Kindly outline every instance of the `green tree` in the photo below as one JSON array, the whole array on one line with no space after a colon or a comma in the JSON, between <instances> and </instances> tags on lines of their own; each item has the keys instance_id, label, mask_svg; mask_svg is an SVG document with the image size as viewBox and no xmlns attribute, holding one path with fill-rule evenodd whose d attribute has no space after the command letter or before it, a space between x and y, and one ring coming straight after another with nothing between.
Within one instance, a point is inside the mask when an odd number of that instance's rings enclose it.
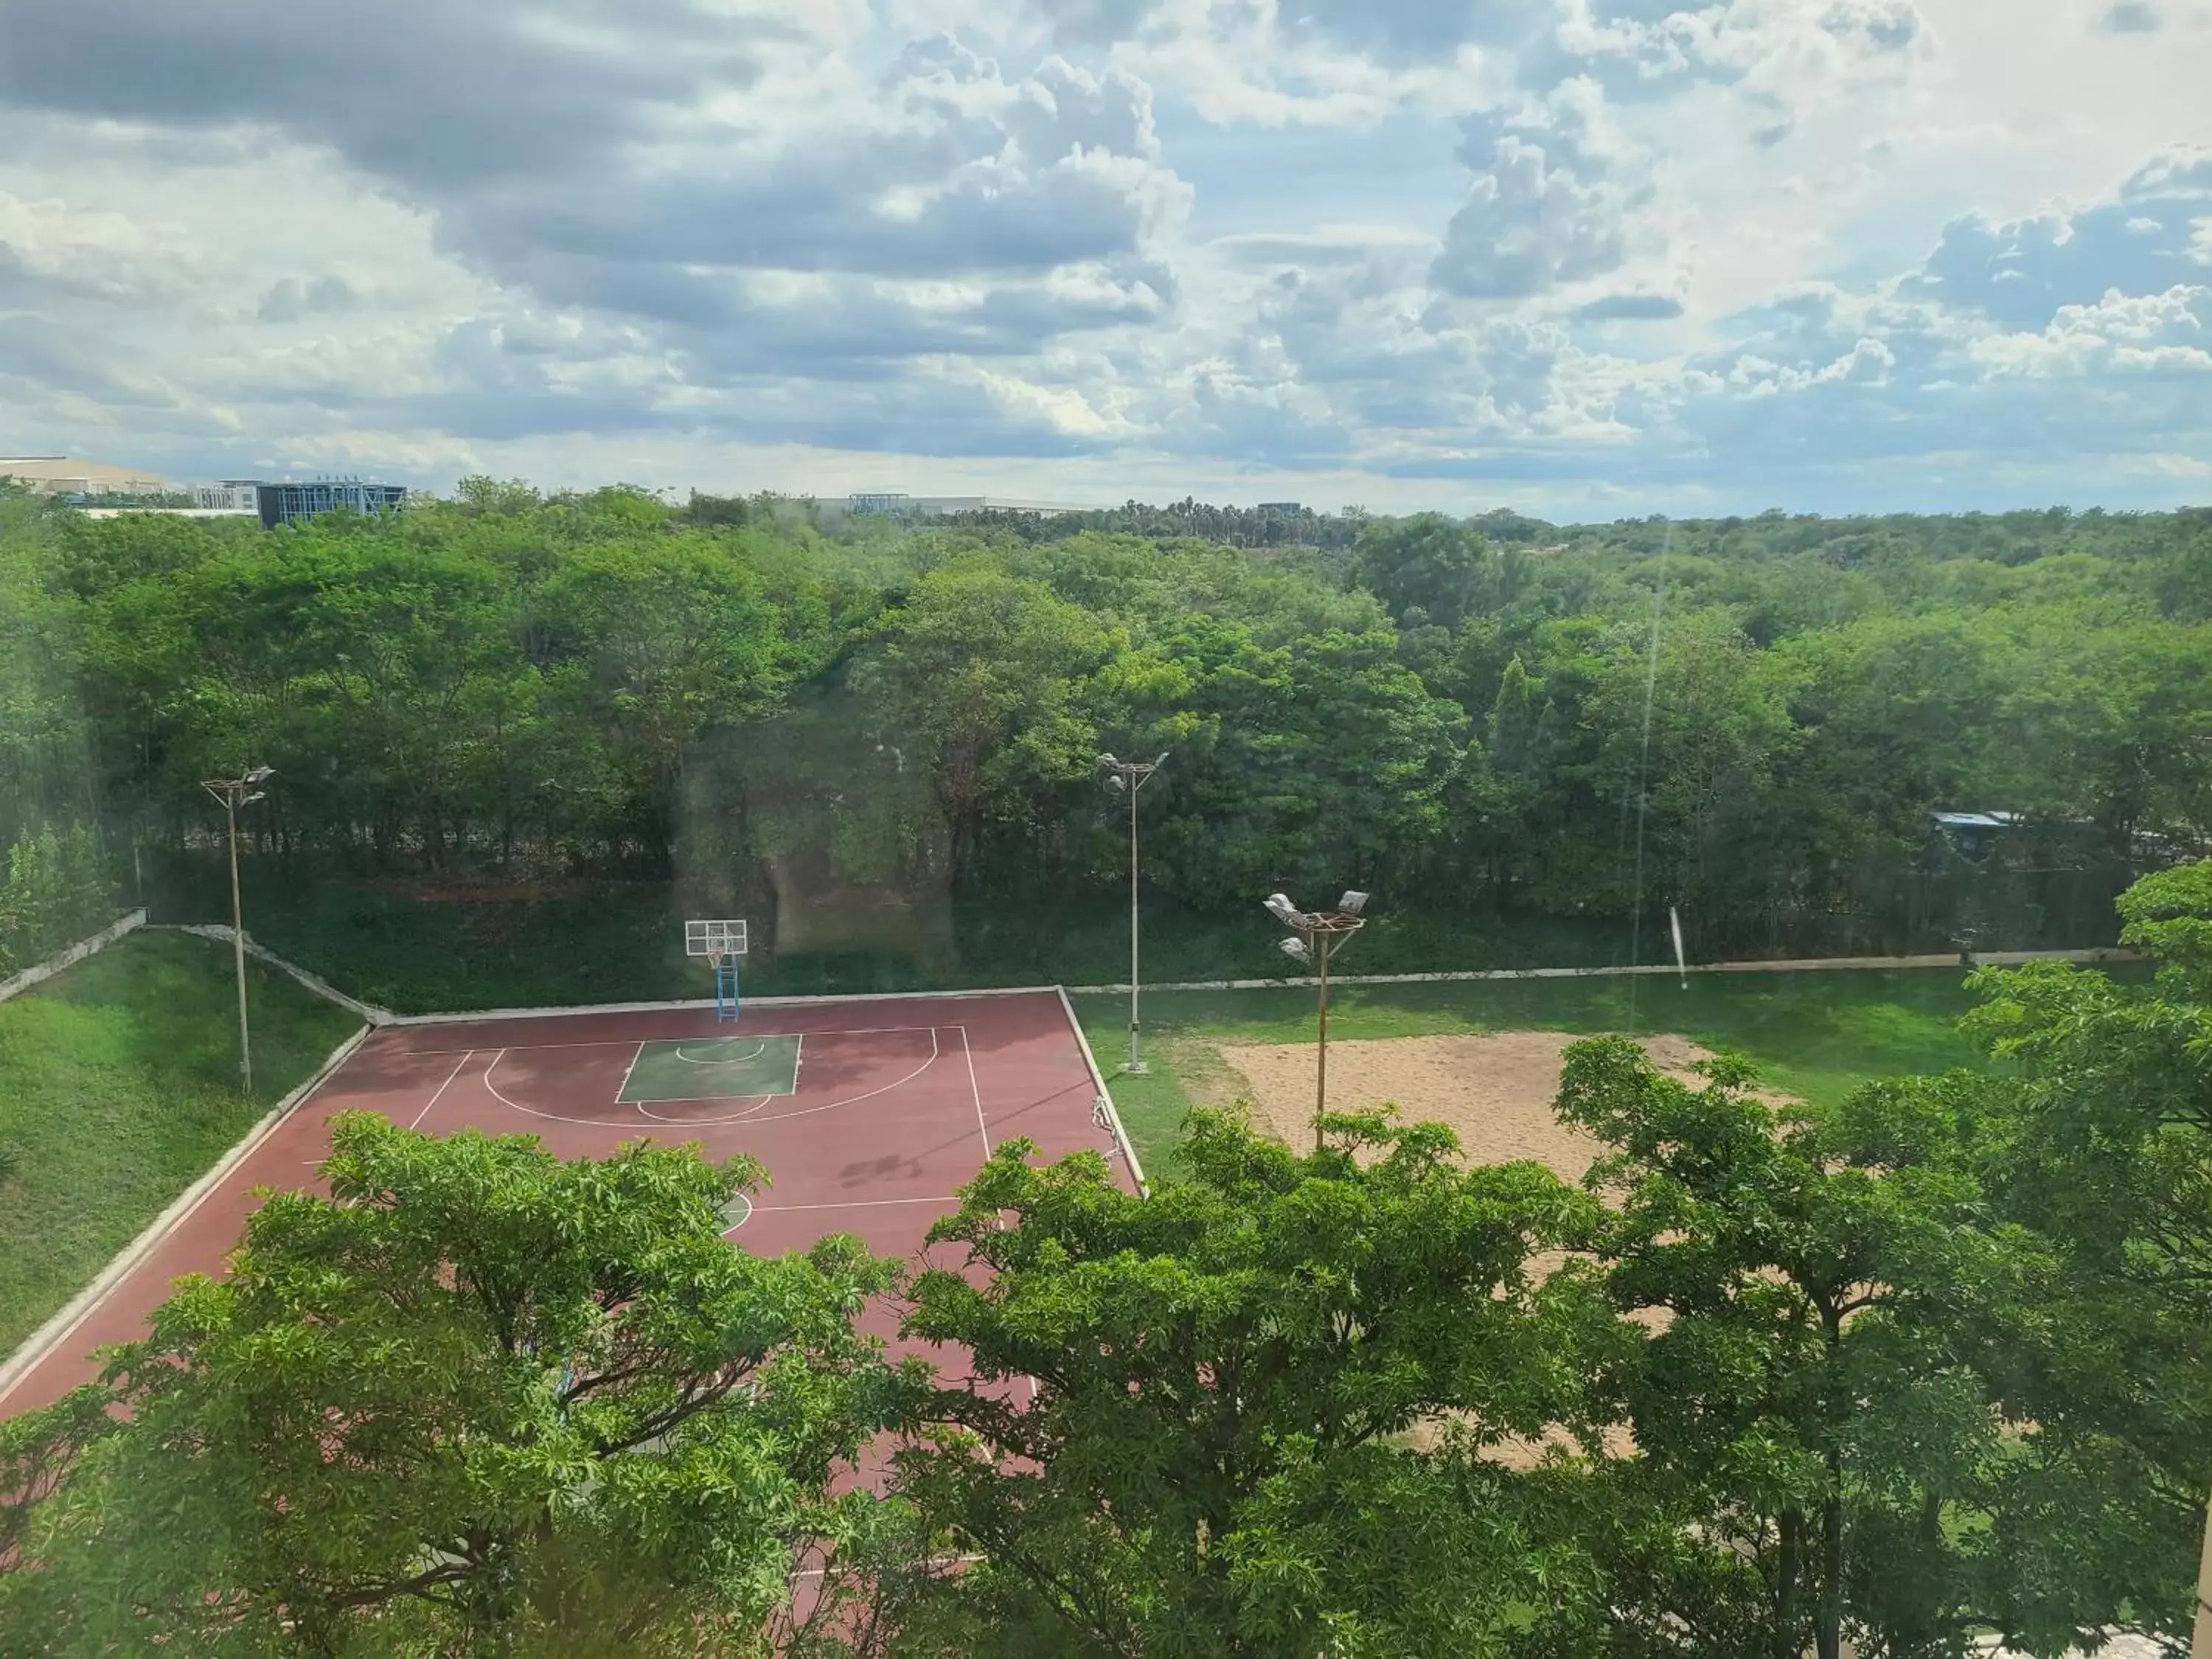
<instances>
[{"instance_id":1,"label":"green tree","mask_svg":"<svg viewBox=\"0 0 2212 1659\"><path fill-rule=\"evenodd\" d=\"M1449 630L1478 610L1512 602L1526 579L1519 550L1493 556L1481 530L1437 514L1421 514L1407 519L1379 521L1362 530L1353 553L1360 583L1382 600L1404 626L1416 610L1420 620Z\"/></svg>"},{"instance_id":2,"label":"green tree","mask_svg":"<svg viewBox=\"0 0 2212 1659\"><path fill-rule=\"evenodd\" d=\"M1156 655L1173 665L1123 706L1123 720L1140 726L1136 711L1151 710L1154 730L1172 730L1176 763L1162 817L1148 834L1168 884L1190 896L1264 893L1274 886L1321 887L1419 873L1449 833L1448 793L1462 763L1468 723L1458 707L1434 696L1398 657L1388 631L1304 635L1279 647L1263 646L1249 625L1198 617L1158 641Z\"/></svg>"},{"instance_id":3,"label":"green tree","mask_svg":"<svg viewBox=\"0 0 2212 1659\"><path fill-rule=\"evenodd\" d=\"M1504 1437L1577 1427L1587 1345L1611 1340L1612 1321L1578 1273L1541 1273L1535 1253L1586 1236L1595 1219L1591 1203L1536 1164L1461 1169L1449 1130L1369 1115L1332 1116L1326 1150L1304 1157L1255 1133L1235 1113L1198 1111L1181 1155L1189 1175L1143 1201L1122 1191L1095 1154L1035 1168L1026 1141L1003 1146L932 1238L965 1246L967 1271L931 1271L915 1285L912 1330L969 1348L980 1383L933 1396L934 1445L904 1456L900 1486L976 1561L914 1624L936 1650L986 1655L1261 1656L1481 1654L1504 1651L1538 1608L1567 1618L1590 1585L1581 1550L1553 1528L1547 1490L1479 1454Z\"/></svg>"},{"instance_id":4,"label":"green tree","mask_svg":"<svg viewBox=\"0 0 2212 1659\"><path fill-rule=\"evenodd\" d=\"M1986 1195L1986 1230L2021 1241L2029 1268L2014 1297L1962 1303L1958 1326L1974 1342L2014 1430L2004 1475L1988 1501L1990 1540L1978 1590L1984 1617L2039 1654L2056 1654L2127 1617L2177 1638L2190 1627L2193 1583L2212 1481L2212 862L2147 876L2121 898L2124 938L2163 963L2154 984L2130 983L2059 963L1978 973L1972 982L1984 1000L1966 1023L1999 1063L1988 1072L1914 1080L1864 1092L1844 1113L1838 1133L1863 1162L1975 1182Z\"/></svg>"},{"instance_id":5,"label":"green tree","mask_svg":"<svg viewBox=\"0 0 2212 1659\"><path fill-rule=\"evenodd\" d=\"M0 883L0 975L27 964L98 931L114 919L111 892L90 830L80 823L58 834L51 829L21 838L8 848L4 883Z\"/></svg>"},{"instance_id":6,"label":"green tree","mask_svg":"<svg viewBox=\"0 0 2212 1659\"><path fill-rule=\"evenodd\" d=\"M951 837L955 868L971 877L988 832L994 830L1019 844L1053 788L1093 769L1097 733L1085 708L1083 684L1112 654L1116 642L1095 620L1039 583L1014 577L991 560L969 556L929 572L882 622L877 638L854 672L854 690L874 702L878 739L932 778Z\"/></svg>"},{"instance_id":7,"label":"green tree","mask_svg":"<svg viewBox=\"0 0 2212 1659\"><path fill-rule=\"evenodd\" d=\"M2002 1242L1975 1230L1981 1194L1966 1172L1923 1163L1887 1170L1843 1163L1814 1120L1785 1118L1752 1094L1749 1068L1727 1057L1705 1063L1703 1088L1666 1076L1628 1039L1604 1036L1571 1046L1559 1097L1559 1115L1616 1148L1592 1168L1588 1182L1619 1203L1600 1248L1615 1305L1650 1320L1650 1334L1599 1381L1625 1401L1642 1458L1699 1514L1697 1533L1722 1558L1702 1564L1700 1575L1755 1576L1765 1605L1757 1629L1731 1654L1795 1659L1810 1644L1822 1659L1836 1659L1854 1627L1879 1651L1895 1656L1955 1652L1972 1615L1962 1546L1942 1524L1950 1508L1978 1504L2000 1446L1983 1381L1951 1340L1951 1312L1962 1300L1996 1301L2014 1276ZM1866 1564L1858 1577L1848 1556L1855 1542Z\"/></svg>"},{"instance_id":8,"label":"green tree","mask_svg":"<svg viewBox=\"0 0 2212 1659\"><path fill-rule=\"evenodd\" d=\"M0 496L0 845L11 843L38 823L94 815L99 802L90 793L92 730L81 706L78 677L82 668L82 606L51 584L55 552L53 531L36 501Z\"/></svg>"},{"instance_id":9,"label":"green tree","mask_svg":"<svg viewBox=\"0 0 2212 1659\"><path fill-rule=\"evenodd\" d=\"M337 1119L325 1172L333 1196L272 1194L252 1218L227 1279L188 1279L155 1316L152 1336L112 1352L106 1391L88 1390L1 1445L14 1546L0 1583L0 1646L18 1653L696 1652L703 1641L730 1655L818 1648L849 1626L838 1577L795 1613L790 1575L803 1565L840 1565L898 1534L899 1517L867 1493L832 1488L893 1407L899 1380L853 1320L893 1273L849 1237L826 1238L804 1255L756 1258L723 1240L729 1201L763 1176L750 1159L713 1166L690 1149L631 1146L608 1161L557 1162L531 1137L433 1139L354 1114Z\"/></svg>"}]
</instances>

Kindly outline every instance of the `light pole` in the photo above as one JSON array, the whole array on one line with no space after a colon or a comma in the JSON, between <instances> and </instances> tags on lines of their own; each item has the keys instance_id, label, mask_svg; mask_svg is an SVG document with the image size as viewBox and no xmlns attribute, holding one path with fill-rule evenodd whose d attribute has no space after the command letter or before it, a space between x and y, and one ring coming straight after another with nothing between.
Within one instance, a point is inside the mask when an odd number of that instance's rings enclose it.
<instances>
[{"instance_id":1,"label":"light pole","mask_svg":"<svg viewBox=\"0 0 2212 1659\"><path fill-rule=\"evenodd\" d=\"M230 875L234 918L234 945L240 1042L240 1064L244 1091L251 1097L252 1079L242 911L240 897L236 814L239 806L264 799L264 793L258 787L272 775L272 769L260 765L236 778L204 781L204 787L226 807L228 829Z\"/></svg>"},{"instance_id":2,"label":"light pole","mask_svg":"<svg viewBox=\"0 0 2212 1659\"><path fill-rule=\"evenodd\" d=\"M1164 751L1150 762L1122 762L1110 753L1099 754L1097 764L1106 771L1105 784L1109 789L1126 797L1129 811L1130 949L1130 990L1129 1058L1121 1069L1128 1074L1143 1074L1148 1070L1141 1057L1139 993L1139 863L1137 794L1170 756Z\"/></svg>"},{"instance_id":3,"label":"light pole","mask_svg":"<svg viewBox=\"0 0 2212 1659\"><path fill-rule=\"evenodd\" d=\"M1328 963L1335 951L1364 925L1363 911L1370 895L1358 890L1346 890L1334 912L1301 913L1286 896L1279 892L1266 899L1264 907L1294 935L1280 941L1280 948L1293 959L1317 965L1319 976L1317 1070L1315 1145L1317 1152L1322 1146L1322 1120L1326 1112L1326 1067L1328 997Z\"/></svg>"}]
</instances>

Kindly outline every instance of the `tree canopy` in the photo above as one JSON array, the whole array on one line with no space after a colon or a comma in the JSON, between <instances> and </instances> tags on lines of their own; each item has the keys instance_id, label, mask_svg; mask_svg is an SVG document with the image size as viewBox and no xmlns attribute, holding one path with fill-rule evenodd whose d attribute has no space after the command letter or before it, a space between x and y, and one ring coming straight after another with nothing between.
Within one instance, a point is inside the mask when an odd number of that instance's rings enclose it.
<instances>
[{"instance_id":1,"label":"tree canopy","mask_svg":"<svg viewBox=\"0 0 2212 1659\"><path fill-rule=\"evenodd\" d=\"M1088 775L1099 748L1176 755L1152 789L1147 881L1159 901L1199 915L1291 884L1346 883L1450 914L1619 924L1679 907L1702 954L1942 948L1962 932L2014 946L2106 939L2110 900L2133 874L2212 848L2212 626L2199 595L2212 526L2203 514L1727 520L1559 526L1514 517L1325 520L1345 532L1266 541L1192 509L1046 521L853 520L777 499L672 505L623 488L565 495L473 480L457 496L374 520L339 513L287 530L137 515L102 521L14 498L0 512L0 842L82 821L109 848L192 859L208 845L196 781L245 763L277 769L246 852L282 861L290 878L615 877L707 883L764 916L793 876L777 861L850 836L908 891L1110 899L1121 872L1115 815ZM1992 856L1967 856L1934 829L1936 811L2014 814ZM916 797L879 815L878 755ZM783 738L800 717L826 741L798 758Z\"/></svg>"},{"instance_id":2,"label":"tree canopy","mask_svg":"<svg viewBox=\"0 0 2212 1659\"><path fill-rule=\"evenodd\" d=\"M8 1425L1 1445L13 1570L0 1575L0 1645L23 1653L597 1651L763 1653L816 1637L793 1626L792 1573L865 1550L896 1522L870 1495L833 1486L870 1434L894 1420L901 1382L853 1318L892 1274L848 1237L827 1237L804 1255L757 1258L724 1243L727 1205L763 1175L748 1159L713 1166L688 1149L635 1146L608 1161L557 1162L530 1138L425 1137L362 1113L338 1119L325 1171L331 1197L273 1193L252 1216L226 1278L187 1279L157 1314L150 1336L112 1352L106 1382ZM840 1601L832 1594L810 1609L834 1632Z\"/></svg>"}]
</instances>

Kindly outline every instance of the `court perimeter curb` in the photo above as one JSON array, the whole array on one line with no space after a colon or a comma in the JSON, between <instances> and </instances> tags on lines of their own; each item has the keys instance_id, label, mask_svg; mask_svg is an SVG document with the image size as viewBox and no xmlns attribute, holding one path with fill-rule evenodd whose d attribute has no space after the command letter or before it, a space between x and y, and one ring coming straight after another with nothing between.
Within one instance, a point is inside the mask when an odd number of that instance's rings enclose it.
<instances>
[{"instance_id":1,"label":"court perimeter curb","mask_svg":"<svg viewBox=\"0 0 2212 1659\"><path fill-rule=\"evenodd\" d=\"M0 1001L8 1000L48 980L132 932L147 925L148 910L142 907L125 913L100 932L71 945L43 961L27 966L0 982Z\"/></svg>"},{"instance_id":2,"label":"court perimeter curb","mask_svg":"<svg viewBox=\"0 0 2212 1659\"><path fill-rule=\"evenodd\" d=\"M403 1026L526 1018L561 1018L583 1014L714 1010L716 1004L712 998L447 1012L389 1016L388 1024ZM1061 991L1059 986L1048 984L982 988L744 997L744 1006L775 1007L876 1002L897 1000L945 1000L1029 995L1051 995Z\"/></svg>"},{"instance_id":3,"label":"court perimeter curb","mask_svg":"<svg viewBox=\"0 0 2212 1659\"><path fill-rule=\"evenodd\" d=\"M1097 1098L1108 1117L1111 1133L1124 1158L1139 1197L1148 1199L1152 1194L1137 1153L1123 1124L1085 1032L1071 1003L1066 987L1054 988L1097 1091Z\"/></svg>"},{"instance_id":4,"label":"court perimeter curb","mask_svg":"<svg viewBox=\"0 0 2212 1659\"><path fill-rule=\"evenodd\" d=\"M67 1304L29 1336L0 1365L0 1407L3 1407L16 1388L81 1327L109 1296L261 1143L349 1059L376 1027L365 1024L337 1045L314 1073L285 1096L212 1166L191 1184Z\"/></svg>"},{"instance_id":5,"label":"court perimeter curb","mask_svg":"<svg viewBox=\"0 0 2212 1659\"><path fill-rule=\"evenodd\" d=\"M1687 964L1680 969L1672 963L1442 971L1370 975L1330 975L1331 985L1351 986L1688 975L1917 970L1963 966L1955 954L1933 953L1907 956L1729 961ZM1977 952L1972 966L2013 967L2045 960L2087 964L2138 961L2140 953L2122 946L2063 950ZM1149 982L1142 988L1146 993L1315 988L1320 981L1314 976ZM1127 995L1131 988L1127 982L1065 987L1070 995Z\"/></svg>"}]
</instances>

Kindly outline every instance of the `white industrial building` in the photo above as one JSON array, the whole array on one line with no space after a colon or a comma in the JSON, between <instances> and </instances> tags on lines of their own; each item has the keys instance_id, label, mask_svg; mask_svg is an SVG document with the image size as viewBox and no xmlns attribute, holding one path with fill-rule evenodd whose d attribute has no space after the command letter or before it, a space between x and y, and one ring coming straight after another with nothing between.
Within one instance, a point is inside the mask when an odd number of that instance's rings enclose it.
<instances>
[{"instance_id":1,"label":"white industrial building","mask_svg":"<svg viewBox=\"0 0 2212 1659\"><path fill-rule=\"evenodd\" d=\"M113 494L147 495L168 492L175 487L159 475L144 469L109 465L58 456L0 457L0 477L11 478L37 494L92 496Z\"/></svg>"}]
</instances>

